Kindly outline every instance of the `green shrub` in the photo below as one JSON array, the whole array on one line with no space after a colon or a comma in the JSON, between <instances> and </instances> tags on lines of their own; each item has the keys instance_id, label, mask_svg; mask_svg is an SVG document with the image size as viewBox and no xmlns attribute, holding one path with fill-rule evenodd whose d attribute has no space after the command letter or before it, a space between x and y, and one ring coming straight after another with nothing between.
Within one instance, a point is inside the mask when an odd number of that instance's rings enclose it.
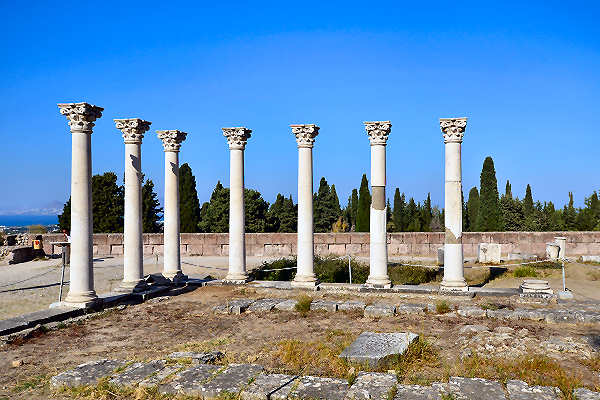
<instances>
[{"instance_id":1,"label":"green shrub","mask_svg":"<svg viewBox=\"0 0 600 400\"><path fill-rule=\"evenodd\" d=\"M298 311L304 313L310 311L310 306L312 302L312 297L311 297L307 295L302 295L298 298L298 302L295 306L296 311Z\"/></svg>"},{"instance_id":2,"label":"green shrub","mask_svg":"<svg viewBox=\"0 0 600 400\"><path fill-rule=\"evenodd\" d=\"M449 304L445 301L441 301L436 303L436 311L438 314L442 314L450 312L450 308Z\"/></svg>"},{"instance_id":3,"label":"green shrub","mask_svg":"<svg viewBox=\"0 0 600 400\"><path fill-rule=\"evenodd\" d=\"M279 281L287 281L292 280L296 272L295 268L297 263L295 258L282 258L269 262L263 262L262 265L250 272L251 277L256 280ZM273 269L284 269L277 271L267 271Z\"/></svg>"},{"instance_id":4,"label":"green shrub","mask_svg":"<svg viewBox=\"0 0 600 400\"><path fill-rule=\"evenodd\" d=\"M399 284L416 285L435 281L440 274L439 269L430 268L424 267L408 266L397 263L391 263L388 268L388 272L393 284Z\"/></svg>"},{"instance_id":5,"label":"green shrub","mask_svg":"<svg viewBox=\"0 0 600 400\"><path fill-rule=\"evenodd\" d=\"M513 272L514 277L537 277L538 275L535 267L528 265L524 265L515 269Z\"/></svg>"}]
</instances>

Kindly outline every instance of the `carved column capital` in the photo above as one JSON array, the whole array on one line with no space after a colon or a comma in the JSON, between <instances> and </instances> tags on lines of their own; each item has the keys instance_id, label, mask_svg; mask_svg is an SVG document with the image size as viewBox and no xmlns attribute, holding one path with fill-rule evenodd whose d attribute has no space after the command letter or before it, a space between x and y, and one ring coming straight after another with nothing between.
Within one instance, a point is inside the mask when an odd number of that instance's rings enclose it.
<instances>
[{"instance_id":1,"label":"carved column capital","mask_svg":"<svg viewBox=\"0 0 600 400\"><path fill-rule=\"evenodd\" d=\"M312 148L314 145L315 138L318 134L320 128L314 124L300 124L296 125L290 125L292 132L296 137L298 148L302 148L303 147L308 148Z\"/></svg>"},{"instance_id":2,"label":"carved column capital","mask_svg":"<svg viewBox=\"0 0 600 400\"><path fill-rule=\"evenodd\" d=\"M245 127L231 127L229 128L222 128L223 134L227 140L230 150L238 149L240 150L244 150L248 138L250 138L252 130L248 129Z\"/></svg>"},{"instance_id":3,"label":"carved column capital","mask_svg":"<svg viewBox=\"0 0 600 400\"><path fill-rule=\"evenodd\" d=\"M179 152L182 142L186 139L187 133L182 131L176 130L162 130L157 132L158 138L162 140L165 153L166 152Z\"/></svg>"},{"instance_id":4,"label":"carved column capital","mask_svg":"<svg viewBox=\"0 0 600 400\"><path fill-rule=\"evenodd\" d=\"M371 145L386 145L389 135L391 131L391 126L392 126L390 121L368 121L364 122L365 128L370 140Z\"/></svg>"},{"instance_id":5,"label":"carved column capital","mask_svg":"<svg viewBox=\"0 0 600 400\"><path fill-rule=\"evenodd\" d=\"M147 121L137 118L133 118L129 119L114 119L115 124L117 129L121 131L125 143L141 144L145 132L149 130L151 122Z\"/></svg>"},{"instance_id":6,"label":"carved column capital","mask_svg":"<svg viewBox=\"0 0 600 400\"><path fill-rule=\"evenodd\" d=\"M467 123L467 117L461 118L440 118L440 127L443 134L444 139L444 143L462 143L463 138Z\"/></svg>"},{"instance_id":7,"label":"carved column capital","mask_svg":"<svg viewBox=\"0 0 600 400\"><path fill-rule=\"evenodd\" d=\"M102 116L103 108L83 102L78 103L62 103L58 104L61 114L65 115L67 119L72 133L79 132L87 133L91 134L96 120Z\"/></svg>"}]
</instances>

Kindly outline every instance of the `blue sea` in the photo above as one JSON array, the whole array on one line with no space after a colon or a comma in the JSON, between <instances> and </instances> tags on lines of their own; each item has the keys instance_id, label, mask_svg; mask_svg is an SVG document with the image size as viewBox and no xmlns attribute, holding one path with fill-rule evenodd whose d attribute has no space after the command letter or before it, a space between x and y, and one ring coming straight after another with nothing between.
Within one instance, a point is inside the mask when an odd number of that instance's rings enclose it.
<instances>
[{"instance_id":1,"label":"blue sea","mask_svg":"<svg viewBox=\"0 0 600 400\"><path fill-rule=\"evenodd\" d=\"M20 226L39 225L49 225L58 224L58 219L56 215L0 215L0 225L13 227Z\"/></svg>"}]
</instances>

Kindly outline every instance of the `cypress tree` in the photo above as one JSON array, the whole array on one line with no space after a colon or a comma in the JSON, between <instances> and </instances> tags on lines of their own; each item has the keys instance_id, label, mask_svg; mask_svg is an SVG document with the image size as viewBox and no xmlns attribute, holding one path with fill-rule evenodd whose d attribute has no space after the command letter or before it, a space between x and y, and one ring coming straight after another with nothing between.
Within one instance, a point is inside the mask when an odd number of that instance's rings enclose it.
<instances>
[{"instance_id":1,"label":"cypress tree","mask_svg":"<svg viewBox=\"0 0 600 400\"><path fill-rule=\"evenodd\" d=\"M427 197L423 204L421 211L421 231L430 231L431 229L432 211L431 204L430 193L428 193Z\"/></svg>"},{"instance_id":2,"label":"cypress tree","mask_svg":"<svg viewBox=\"0 0 600 400\"><path fill-rule=\"evenodd\" d=\"M510 199L512 199L512 191L511 186L509 180L507 180L505 188L505 196Z\"/></svg>"},{"instance_id":3,"label":"cypress tree","mask_svg":"<svg viewBox=\"0 0 600 400\"><path fill-rule=\"evenodd\" d=\"M218 181L211 195L209 202L204 203L202 207L202 212L200 217L199 228L200 232L228 232L229 224L229 190L223 187L219 180Z\"/></svg>"},{"instance_id":4,"label":"cypress tree","mask_svg":"<svg viewBox=\"0 0 600 400\"><path fill-rule=\"evenodd\" d=\"M350 225L356 227L356 221L358 210L358 202L359 204L358 197L358 191L357 189L353 189L351 195L351 220Z\"/></svg>"},{"instance_id":5,"label":"cypress tree","mask_svg":"<svg viewBox=\"0 0 600 400\"><path fill-rule=\"evenodd\" d=\"M61 231L65 230L70 233L71 225L71 198L69 197L68 201L64 204L63 208L63 212L57 216L58 218L59 226Z\"/></svg>"},{"instance_id":6,"label":"cypress tree","mask_svg":"<svg viewBox=\"0 0 600 400\"><path fill-rule=\"evenodd\" d=\"M394 204L392 216L393 223L395 232L400 232L404 231L405 226L404 225L405 203L404 198L404 194L401 195L397 187L394 194Z\"/></svg>"},{"instance_id":7,"label":"cypress tree","mask_svg":"<svg viewBox=\"0 0 600 400\"><path fill-rule=\"evenodd\" d=\"M569 192L569 200L568 207L566 204L564 207L563 213L564 225L564 229L569 231L576 230L576 223L577 213L574 207L573 193Z\"/></svg>"},{"instance_id":8,"label":"cypress tree","mask_svg":"<svg viewBox=\"0 0 600 400\"><path fill-rule=\"evenodd\" d=\"M93 227L94 233L112 233L123 232L124 224L124 187L117 185L117 176L112 172L107 172L102 175L94 175L92 178L93 219Z\"/></svg>"},{"instance_id":9,"label":"cypress tree","mask_svg":"<svg viewBox=\"0 0 600 400\"><path fill-rule=\"evenodd\" d=\"M411 232L419 232L421 228L420 225L419 210L420 206L418 206L412 197L411 197L406 208L406 216L407 220L406 227L406 231Z\"/></svg>"},{"instance_id":10,"label":"cypress tree","mask_svg":"<svg viewBox=\"0 0 600 400\"><path fill-rule=\"evenodd\" d=\"M523 200L523 210L524 208L525 217L528 218L532 216L534 212L534 202L533 200L531 186L528 184L526 188L526 192L525 196Z\"/></svg>"},{"instance_id":11,"label":"cypress tree","mask_svg":"<svg viewBox=\"0 0 600 400\"><path fill-rule=\"evenodd\" d=\"M469 195L466 208L467 208L467 216L469 224L467 231L475 231L476 229L477 218L479 213L480 202L479 193L477 187L473 187L469 192Z\"/></svg>"},{"instance_id":12,"label":"cypress tree","mask_svg":"<svg viewBox=\"0 0 600 400\"><path fill-rule=\"evenodd\" d=\"M269 230L273 232L296 232L297 226L297 213L296 208L290 195L289 199L286 199L282 194L278 194L275 201L271 206L268 212Z\"/></svg>"},{"instance_id":13,"label":"cypress tree","mask_svg":"<svg viewBox=\"0 0 600 400\"><path fill-rule=\"evenodd\" d=\"M156 233L161 232L161 226L159 223L160 218L159 214L163 213L163 208L161 207L156 194L154 191L154 185L152 180L146 180L142 188L142 220L143 232L150 233Z\"/></svg>"},{"instance_id":14,"label":"cypress tree","mask_svg":"<svg viewBox=\"0 0 600 400\"><path fill-rule=\"evenodd\" d=\"M477 219L477 230L482 232L491 231L497 231L501 229L501 212L499 202L499 198L496 175L493 160L489 155L484 161L483 167L480 177L480 202L479 211Z\"/></svg>"},{"instance_id":15,"label":"cypress tree","mask_svg":"<svg viewBox=\"0 0 600 400\"><path fill-rule=\"evenodd\" d=\"M365 174L363 174L360 187L359 193L357 214L356 221L356 232L368 232L370 229L370 211L371 197L370 192L368 186L368 181Z\"/></svg>"},{"instance_id":16,"label":"cypress tree","mask_svg":"<svg viewBox=\"0 0 600 400\"><path fill-rule=\"evenodd\" d=\"M191 169L187 163L184 163L179 170L180 222L180 232L191 233L199 231L198 225L200 217L200 207L196 187L196 181Z\"/></svg>"}]
</instances>

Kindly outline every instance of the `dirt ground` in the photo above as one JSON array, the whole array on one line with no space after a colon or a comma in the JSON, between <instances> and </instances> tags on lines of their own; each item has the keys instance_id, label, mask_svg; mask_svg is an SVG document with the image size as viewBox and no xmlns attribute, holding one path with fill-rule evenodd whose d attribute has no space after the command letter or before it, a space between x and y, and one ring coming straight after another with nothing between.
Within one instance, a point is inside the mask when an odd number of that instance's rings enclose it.
<instances>
[{"instance_id":1,"label":"dirt ground","mask_svg":"<svg viewBox=\"0 0 600 400\"><path fill-rule=\"evenodd\" d=\"M304 292L224 287L206 287L157 303L146 303L107 312L92 319L36 335L25 340L0 347L0 398L23 399L68 398L67 394L57 394L50 389L48 382L49 377L87 361L103 358L131 360L146 360L164 358L171 352L180 350L197 351L220 350L226 354L225 362L257 363L263 365L268 371L346 377L351 371L349 366L338 359L337 355L363 331L394 332L410 331L421 334L424 341L406 363L393 366L404 382L425 384L446 379L450 376L477 376L500 379L521 378L535 384L586 386L596 390L600 390L600 325L559 325L522 321L515 322L462 318L455 313L401 316L372 319L363 317L361 313L288 312L246 313L239 315L218 315L211 312L212 307L233 298L298 297ZM435 303L441 300L437 297L385 295L338 295L309 292L310 296L343 299L359 299L366 302L398 302ZM463 327L470 324L477 324L488 331L476 335ZM473 302L473 300L446 299L451 309L460 302ZM474 354L464 354L467 348L474 348ZM562 343L555 352L552 343ZM506 363L503 368L496 368L499 363Z\"/></svg>"}]
</instances>

